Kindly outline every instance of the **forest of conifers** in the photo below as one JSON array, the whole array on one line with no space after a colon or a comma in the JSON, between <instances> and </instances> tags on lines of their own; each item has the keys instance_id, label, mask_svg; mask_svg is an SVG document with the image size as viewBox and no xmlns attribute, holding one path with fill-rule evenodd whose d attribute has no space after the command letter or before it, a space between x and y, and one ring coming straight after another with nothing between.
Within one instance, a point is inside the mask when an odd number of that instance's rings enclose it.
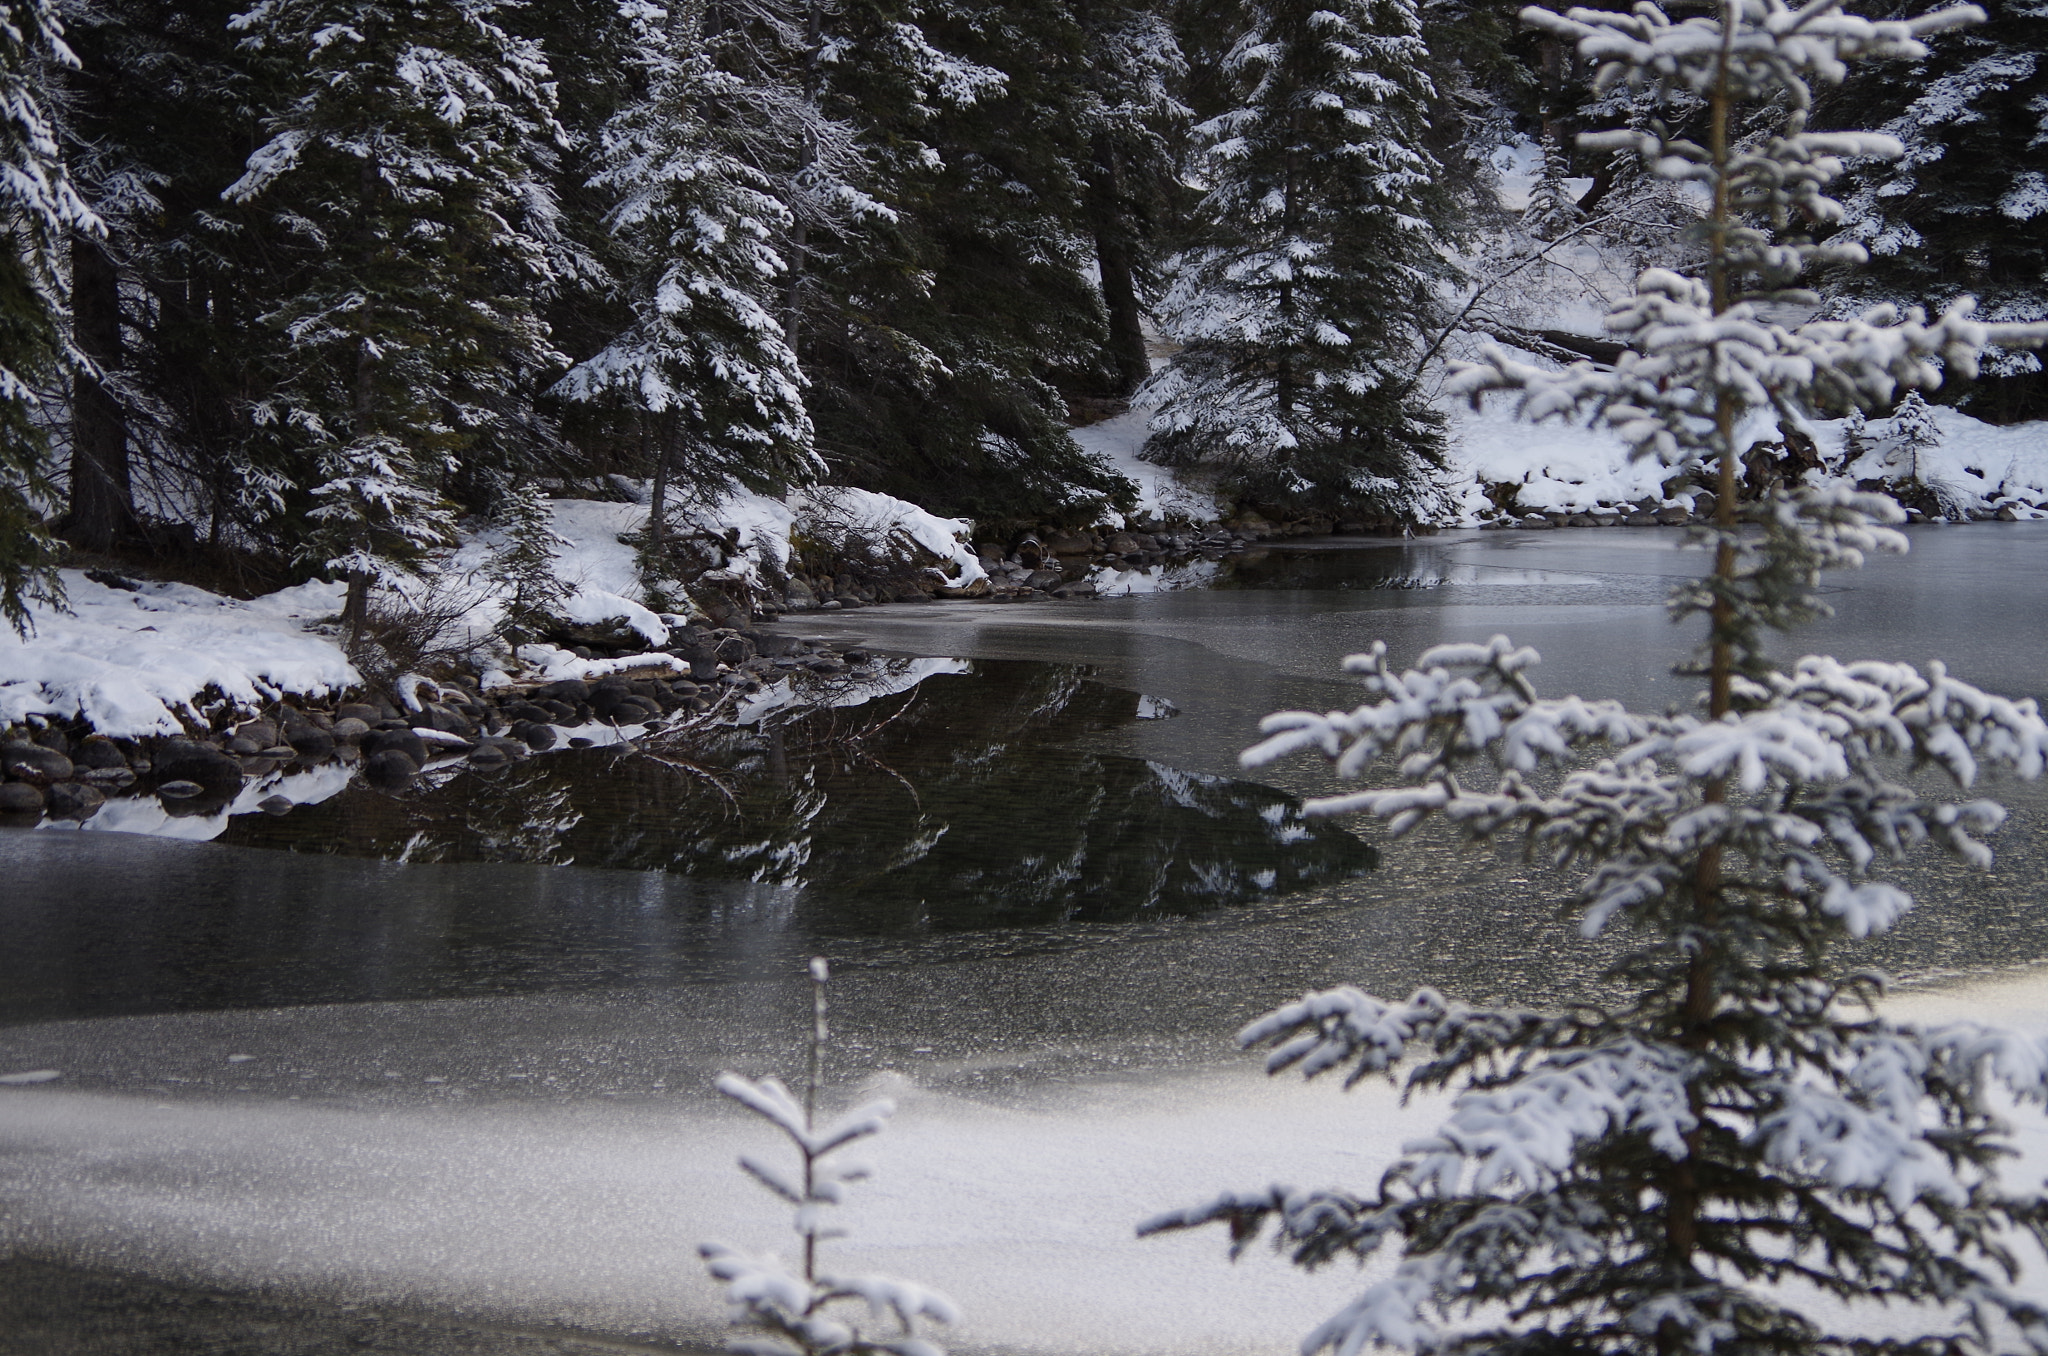
<instances>
[{"instance_id":1,"label":"forest of conifers","mask_svg":"<svg viewBox=\"0 0 2048 1356\"><path fill-rule=\"evenodd\" d=\"M1626 88L1594 99L1572 50L1517 26L1514 4L1471 0L675 0L10 0L1 44L11 242L0 283L0 560L14 612L59 548L217 551L365 584L449 537L459 517L514 514L540 490L615 473L658 481L672 500L827 479L986 521L1087 521L1126 490L1066 434L1074 412L1110 408L1148 380L1147 318L1179 352L1151 381L1154 458L1215 469L1248 502L1344 504L1422 518L1443 428L1416 379L1470 292L1510 253L1638 195L1668 216L1641 164L1572 149L1576 130L1634 116ZM1846 221L1811 223L1864 240L1873 264L1823 304L1936 304L1967 290L1991 319L2040 317L2048 294L2048 9L2002 0L1985 26L1939 38L1929 63L1871 80L1825 115L1901 137L1906 159L1855 171ZM2023 418L2048 406L2037 361L2009 353L1963 395L1982 418ZM1544 145L1547 164L1527 215L1502 212L1490 156L1521 137Z\"/></svg>"}]
</instances>

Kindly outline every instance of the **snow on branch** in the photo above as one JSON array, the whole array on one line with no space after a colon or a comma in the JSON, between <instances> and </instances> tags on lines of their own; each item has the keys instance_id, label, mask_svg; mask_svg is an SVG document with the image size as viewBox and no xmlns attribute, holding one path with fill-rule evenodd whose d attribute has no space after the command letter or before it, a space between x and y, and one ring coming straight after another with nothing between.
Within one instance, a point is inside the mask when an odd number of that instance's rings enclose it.
<instances>
[{"instance_id":1,"label":"snow on branch","mask_svg":"<svg viewBox=\"0 0 2048 1356\"><path fill-rule=\"evenodd\" d=\"M944 1356L940 1348L917 1335L918 1321L954 1322L958 1311L943 1294L913 1282L880 1275L834 1275L818 1268L819 1245L845 1232L826 1223L830 1209L844 1203L846 1185L870 1176L866 1165L834 1160L844 1147L881 1132L894 1108L888 1100L872 1100L819 1129L814 1116L827 1033L825 986L830 973L822 957L810 962L813 1005L809 1071L802 1102L776 1077L752 1080L727 1072L716 1079L716 1088L777 1128L798 1151L797 1172L748 1156L739 1158L740 1168L794 1211L792 1227L804 1251L800 1270L789 1269L774 1256L756 1257L714 1241L699 1246L712 1278L724 1282L732 1324L753 1332L730 1343L730 1349L753 1356ZM895 1331L874 1334L832 1315L835 1307L849 1301L864 1303L872 1320L892 1322Z\"/></svg>"},{"instance_id":2,"label":"snow on branch","mask_svg":"<svg viewBox=\"0 0 2048 1356\"><path fill-rule=\"evenodd\" d=\"M1266 1069L1270 1074L1297 1066L1310 1078L1355 1058L1359 1066L1347 1082L1384 1070L1402 1059L1410 1042L1429 1039L1453 1013L1441 995L1430 989L1420 989L1406 1004L1396 1007L1348 986L1308 995L1249 1024L1238 1033L1237 1042L1243 1049L1272 1042L1276 1048L1267 1056Z\"/></svg>"},{"instance_id":3,"label":"snow on branch","mask_svg":"<svg viewBox=\"0 0 2048 1356\"><path fill-rule=\"evenodd\" d=\"M1689 1106L1685 1073L1692 1056L1634 1041L1621 1041L1601 1048L1554 1051L1504 1086L1463 1093L1435 1135L1404 1145L1401 1175L1424 1191L1439 1195L1550 1190L1572 1169L1580 1144L1610 1134L1643 1133L1655 1151L1673 1160L1687 1156L1686 1137L1699 1122Z\"/></svg>"}]
</instances>

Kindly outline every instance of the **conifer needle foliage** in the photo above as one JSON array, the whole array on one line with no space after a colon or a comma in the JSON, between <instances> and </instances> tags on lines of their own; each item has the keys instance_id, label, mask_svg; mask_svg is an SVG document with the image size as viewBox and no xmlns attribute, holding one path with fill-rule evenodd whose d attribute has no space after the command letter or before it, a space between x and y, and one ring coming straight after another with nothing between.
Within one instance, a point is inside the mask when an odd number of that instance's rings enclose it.
<instances>
[{"instance_id":1,"label":"conifer needle foliage","mask_svg":"<svg viewBox=\"0 0 2048 1356\"><path fill-rule=\"evenodd\" d=\"M742 1330L728 1348L745 1356L944 1356L943 1350L918 1334L921 1321L954 1322L958 1312L947 1297L918 1283L884 1275L836 1273L820 1265L820 1244L844 1234L832 1225L830 1210L843 1203L847 1186L869 1176L866 1166L845 1160L841 1151L881 1132L895 1107L886 1098L864 1104L834 1120L821 1121L818 1114L824 1052L828 1038L826 988L830 973L824 958L812 958L809 967L814 1007L807 1073L800 1098L773 1076L756 1081L727 1072L717 1079L718 1090L776 1128L796 1152L795 1171L767 1159L741 1156L740 1168L794 1212L792 1226L801 1246L801 1261L792 1268L773 1255L754 1257L721 1243L706 1242L699 1249L712 1276L725 1284L733 1324Z\"/></svg>"},{"instance_id":2,"label":"conifer needle foliage","mask_svg":"<svg viewBox=\"0 0 2048 1356\"><path fill-rule=\"evenodd\" d=\"M1426 109L1432 94L1417 9L1409 0L1353 0L1329 5L1275 1L1246 6L1247 27L1223 60L1234 105L1194 129L1206 147L1198 170L1206 186L1191 244L1175 259L1162 310L1163 328L1184 347L1139 397L1156 408L1146 455L1167 464L1210 464L1261 497L1325 504L1360 503L1408 517L1430 517L1436 507L1431 474L1441 455L1441 420L1415 396L1413 369L1420 336L1436 323L1439 284L1449 278L1442 169L1425 148Z\"/></svg>"},{"instance_id":3,"label":"conifer needle foliage","mask_svg":"<svg viewBox=\"0 0 2048 1356\"><path fill-rule=\"evenodd\" d=\"M1351 779L1390 759L1399 784L1312 802L1312 813L1372 813L1397 835L1436 815L1480 839L1513 832L1580 877L1572 902L1587 936L1621 927L1632 944L1613 972L1628 1001L1556 1014L1470 1008L1425 989L1402 1003L1343 989L1309 995L1249 1025L1240 1043L1269 1048L1267 1068L1360 1079L1413 1059L1408 1089L1457 1089L1447 1121L1363 1192L1268 1189L1160 1216L1147 1232L1221 1221L1240 1247L1269 1227L1302 1266L1395 1250L1395 1270L1306 1338L1303 1351L1777 1353L2048 1351L2048 1305L2017 1287L2021 1255L2048 1246L2048 1208L2038 1192L2001 1183L2003 1099L2048 1102L2048 1046L1968 1024L1928 1028L1888 1020L1876 1007L1881 981L1845 965L1847 945L1890 927L1914 902L1877 871L1928 846L1982 869L2003 810L1971 793L1984 772L2041 775L2048 730L2032 701L2011 702L1954 679L1942 666L1806 657L1781 667L1764 652L1765 636L1823 612L1817 573L1906 545L1892 501L1844 490L1799 488L1738 510L1739 426L1755 410L1797 419L1825 403L1881 404L1971 366L1986 344L2018 349L2048 340L2048 325L1981 324L1964 297L1937 318L1887 307L1790 329L1760 303L1798 298L1797 278L1816 262L1856 263L1860 247L1809 238L1841 216L1826 190L1848 156L1898 154L1889 137L1807 130L1811 94L1863 59L1920 57L1922 36L1981 16L1964 7L1905 22L1868 22L1821 0L1793 10L1775 0L1724 0L1716 14L1675 21L1656 8L1524 12L1524 21L1572 41L1608 86L1625 80L1667 100L1703 100L1711 115L1697 140L1658 120L1580 139L1591 150L1627 148L1709 198L1704 278L1651 269L1607 321L1629 347L1615 366L1541 371L1495 350L1451 378L1458 392L1514 391L1527 417L1593 417L1646 457L1719 473L1719 519L1701 534L1714 568L1672 596L1673 615L1707 622L1699 706L1653 717L1607 701L1540 697L1530 675L1538 656L1506 639L1436 647L1401 669L1380 645L1347 661L1371 695L1353 712L1274 714L1247 764L1314 750ZM1813 1297L1835 1306L1893 1305L1873 1336L1828 1332Z\"/></svg>"},{"instance_id":4,"label":"conifer needle foliage","mask_svg":"<svg viewBox=\"0 0 2048 1356\"><path fill-rule=\"evenodd\" d=\"M37 415L43 388L72 353L64 336L65 300L55 254L73 230L97 234L101 223L72 186L60 156L56 132L45 105L43 73L52 65L75 65L54 0L17 0L0 5L0 618L26 636L30 601L62 599L53 544L43 519L56 497L49 479L47 434Z\"/></svg>"}]
</instances>

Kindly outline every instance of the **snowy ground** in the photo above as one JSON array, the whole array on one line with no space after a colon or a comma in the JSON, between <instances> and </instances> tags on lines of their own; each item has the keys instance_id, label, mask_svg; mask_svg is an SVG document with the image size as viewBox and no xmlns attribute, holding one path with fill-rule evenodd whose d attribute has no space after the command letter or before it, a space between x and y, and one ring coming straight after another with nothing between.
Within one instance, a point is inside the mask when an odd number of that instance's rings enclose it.
<instances>
[{"instance_id":1,"label":"snowy ground","mask_svg":"<svg viewBox=\"0 0 2048 1356\"><path fill-rule=\"evenodd\" d=\"M1494 507L1486 489L1501 484L1519 487L1515 498L1524 512L1570 512L1649 501L1689 503L1689 491L1662 492L1669 469L1653 461L1631 461L1620 441L1607 431L1554 422L1531 424L1515 419L1512 402L1495 397L1478 413L1462 406L1450 413L1450 480L1453 497L1466 524L1476 523ZM1914 459L1889 439L1889 420L1869 420L1870 451L1852 460L1843 447L1849 420L1823 421L1810 426L1819 451L1834 479L1890 481L1916 474L1924 483L1949 487L1969 508L1993 508L2008 502L2033 505L2048 497L2048 422L1994 427L1953 409L1936 406L1930 411L1941 440ZM1769 417L1752 417L1741 436L1754 440L1775 439L1777 427Z\"/></svg>"},{"instance_id":2,"label":"snowy ground","mask_svg":"<svg viewBox=\"0 0 2048 1356\"><path fill-rule=\"evenodd\" d=\"M63 720L84 717L103 734L119 737L170 735L207 722L202 707L225 702L251 711L288 696L328 699L363 682L337 642L332 624L343 600L341 586L315 582L244 602L178 583L142 582L133 590L108 586L68 569L62 573L68 608L35 607L27 640L0 626L0 730L33 717ZM965 521L939 518L907 502L860 490L822 488L794 495L789 503L741 493L709 506L698 515L707 532L734 534L739 544L725 578L746 581L788 564L793 530L830 542L854 535L935 561L953 582L965 584L983 576ZM554 569L568 590L567 619L585 624L620 618L655 647L667 641L672 622L646 605L632 545L620 538L644 529L647 510L639 504L567 499L550 501L554 529L563 542ZM502 615L501 601L482 574L497 539L488 533L466 540L433 580L417 579L404 586L420 598L453 599L467 609L462 628L484 642ZM597 676L561 651L538 646L532 667L539 676ZM498 653L497 663L517 669L510 653Z\"/></svg>"},{"instance_id":3,"label":"snowy ground","mask_svg":"<svg viewBox=\"0 0 2048 1356\"><path fill-rule=\"evenodd\" d=\"M1076 442L1086 451L1100 458L1137 487L1136 513L1142 518L1169 519L1197 523L1212 523L1220 517L1214 496L1177 478L1172 470L1141 460L1138 455L1148 436L1146 425L1152 411L1136 408L1123 414L1073 431Z\"/></svg>"},{"instance_id":4,"label":"snowy ground","mask_svg":"<svg viewBox=\"0 0 2048 1356\"><path fill-rule=\"evenodd\" d=\"M104 733L125 737L170 734L199 719L202 704L224 700L255 709L288 694L324 698L361 682L326 626L339 609L340 587L313 582L245 603L176 583L144 583L131 592L64 571L70 612L38 607L28 642L0 627L0 729L30 717L86 718ZM1517 421L1507 401L1493 401L1484 410L1452 412L1449 482L1462 522L1473 525L1494 509L1488 487L1511 485L1522 511L1569 512L1652 500L1685 504L1688 492L1663 493L1664 467L1630 460L1616 438L1601 430ZM783 502L741 494L703 511L704 526L739 541L726 573L735 583L778 571L789 561L791 532L860 537L935 561L958 584L983 575L964 521L938 518L906 502L862 491L820 490ZM2027 518L2048 498L2048 423L1995 428L1948 408L1932 409L1938 444L1910 453L1887 438L1887 421L1870 422L1867 453L1853 461L1844 451L1846 420L1814 426L1821 454L1844 481L1915 475L1965 505L1986 509L2005 505ZM632 502L553 500L554 527L565 542L556 571L570 590L572 620L623 619L655 646L665 642L676 617L659 615L644 603L631 546L620 538L644 526L645 508ZM1143 411L1135 411L1076 432L1083 444L1138 482L1141 513L1215 522L1215 503L1137 457L1145 436ZM497 622L500 606L479 575L494 541L474 538L450 559L444 586L471 601L468 629L481 638ZM1177 572L1098 570L1093 580L1104 595L1199 584L1213 566L1203 561ZM566 653L542 648L529 655L535 672L559 678L574 667ZM1753 437L1772 432L1759 420Z\"/></svg>"},{"instance_id":5,"label":"snowy ground","mask_svg":"<svg viewBox=\"0 0 2048 1356\"><path fill-rule=\"evenodd\" d=\"M339 610L340 588L316 582L244 603L177 583L145 583L131 591L97 583L76 570L61 572L70 610L36 607L33 632L26 640L0 625L0 729L34 715L66 720L82 716L108 734L141 736L179 733L209 692L252 708L291 693L325 696L360 683L361 678L332 640L308 632L307 625Z\"/></svg>"}]
</instances>

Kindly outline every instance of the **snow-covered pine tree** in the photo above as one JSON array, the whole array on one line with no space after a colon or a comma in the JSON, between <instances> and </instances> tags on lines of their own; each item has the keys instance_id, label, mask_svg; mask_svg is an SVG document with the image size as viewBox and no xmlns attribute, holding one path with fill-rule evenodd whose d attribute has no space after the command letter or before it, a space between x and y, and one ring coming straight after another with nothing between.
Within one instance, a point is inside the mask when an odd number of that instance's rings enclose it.
<instances>
[{"instance_id":1,"label":"snow-covered pine tree","mask_svg":"<svg viewBox=\"0 0 2048 1356\"><path fill-rule=\"evenodd\" d=\"M1893 411L1887 432L1887 440L1910 453L1910 473L1917 479L1920 473L1918 453L1939 445L1941 438L1930 407L1921 392L1914 390L1909 392Z\"/></svg>"},{"instance_id":2,"label":"snow-covered pine tree","mask_svg":"<svg viewBox=\"0 0 2048 1356\"><path fill-rule=\"evenodd\" d=\"M1871 441L1867 418L1862 407L1853 407L1844 422L1842 436L1842 454L1840 463L1830 466L1829 470L1837 470L1854 462L1870 449Z\"/></svg>"},{"instance_id":3,"label":"snow-covered pine tree","mask_svg":"<svg viewBox=\"0 0 2048 1356\"><path fill-rule=\"evenodd\" d=\"M1987 23L1932 37L1926 59L1858 84L1825 107L1827 118L1880 129L1905 143L1901 158L1854 163L1844 186L1844 234L1868 247L1869 264L1838 279L1844 311L1880 301L1937 308L1961 294L1975 295L1981 316L2004 321L2048 318L2048 5L2036 0L1983 0ZM1978 383L1947 394L1979 417L2005 422L2048 415L2048 372L2033 352L1995 348L1984 357ZM1922 12L1929 0L1911 0L1903 12Z\"/></svg>"},{"instance_id":4,"label":"snow-covered pine tree","mask_svg":"<svg viewBox=\"0 0 2048 1356\"><path fill-rule=\"evenodd\" d=\"M1178 146L1190 115L1178 95L1186 64L1171 26L1151 3L1085 0L1074 7L1086 47L1082 64L1083 93L1077 102L1087 143L1084 212L1094 243L1099 282L1108 324L1106 359L1119 394L1131 394L1150 374L1150 363L1143 331L1144 298L1151 292L1159 271L1158 255L1172 199L1178 189Z\"/></svg>"},{"instance_id":5,"label":"snow-covered pine tree","mask_svg":"<svg viewBox=\"0 0 2048 1356\"><path fill-rule=\"evenodd\" d=\"M783 82L819 124L801 171L802 191L790 193L792 223L802 222L799 269L785 290L796 325L816 443L835 481L882 489L936 508L953 498L953 487L933 471L967 463L951 435L960 403L954 396L948 308L936 302L934 283L940 263L928 232L937 210L932 189L947 163L933 142L946 120L979 101L1001 96L1008 82L1002 72L937 46L922 26L927 7L914 0L787 0L802 10L799 62ZM944 448L927 463L923 454L935 442Z\"/></svg>"},{"instance_id":6,"label":"snow-covered pine tree","mask_svg":"<svg viewBox=\"0 0 2048 1356\"><path fill-rule=\"evenodd\" d=\"M844 1232L830 1226L828 1210L843 1203L846 1186L869 1175L866 1167L834 1159L841 1149L880 1133L895 1108L887 1099L870 1102L821 1127L818 1116L824 1053L828 1038L826 987L830 972L823 957L808 963L814 1003L806 1080L800 1101L779 1079L750 1080L728 1072L719 1076L716 1088L776 1128L798 1153L795 1174L749 1155L739 1159L742 1170L795 1211L792 1228L801 1242L802 1262L795 1273L772 1254L757 1259L718 1242L699 1247L712 1277L726 1283L733 1325L759 1335L735 1337L729 1348L746 1356L944 1356L941 1348L917 1335L919 1319L951 1324L958 1312L947 1297L919 1284L881 1275L841 1276L820 1269L819 1244ZM875 1332L840 1314L849 1303L863 1305L874 1320L890 1319L896 1331Z\"/></svg>"},{"instance_id":7,"label":"snow-covered pine tree","mask_svg":"<svg viewBox=\"0 0 2048 1356\"><path fill-rule=\"evenodd\" d=\"M45 515L55 506L46 433L38 412L55 376L72 355L64 334L65 294L56 254L73 232L98 232L98 220L69 182L47 106L49 72L76 61L64 40L55 0L12 0L0 5L0 616L24 637L30 629L28 607L34 601L61 602L63 595Z\"/></svg>"},{"instance_id":8,"label":"snow-covered pine tree","mask_svg":"<svg viewBox=\"0 0 2048 1356\"><path fill-rule=\"evenodd\" d=\"M1795 223L1838 218L1826 191L1846 155L1883 153L1882 137L1806 130L1812 85L1840 80L1853 60L1919 55L1918 37L1969 16L1952 10L1906 23L1870 23L1821 0L1794 11L1775 0L1723 0L1718 16L1526 10L1525 19L1575 42L1608 82L1627 79L1706 98L1712 114L1703 142L1639 131L1582 138L1595 151L1629 138L1661 172L1696 182L1709 196L1707 280L1651 269L1608 321L1631 346L1614 367L1542 372L1497 352L1451 379L1454 390L1520 390L1526 417L1594 415L1646 457L1719 470L1719 518L1704 534L1713 572L1675 592L1673 613L1707 620L1702 709L1639 716L1612 702L1538 698L1528 673L1538 656L1506 640L1435 647L1402 671L1377 647L1348 661L1374 698L1352 712L1270 716L1249 765L1313 748L1350 778L1390 755L1402 785L1312 802L1313 813L1370 812L1397 834L1436 814L1478 838L1513 832L1581 877L1582 933L1626 927L1632 944L1609 976L1631 996L1558 1014L1468 1008L1426 990L1401 1003L1342 989L1308 996L1246 1027L1241 1042L1272 1047L1267 1067L1363 1078L1416 1055L1409 1089L1458 1088L1443 1130L1410 1146L1371 1190L1240 1194L1151 1221L1150 1230L1224 1221L1240 1247L1270 1224L1301 1265L1397 1249L1394 1270L1308 1337L1303 1350L1350 1356L1374 1344L1430 1353L1957 1353L2048 1348L2048 1306L2014 1286L2019 1248L2048 1244L2048 1201L1998 1182L2005 1145L1994 1089L2048 1101L2048 1045L1974 1026L1906 1026L1875 1010L1881 981L1831 955L1842 943L1887 929L1913 902L1872 868L1928 844L1984 867L1999 806L1946 797L1899 772L1929 768L1967 789L1989 769L2038 777L2048 759L2048 727L2036 709L1957 682L1942 667L1808 657L1781 669L1764 652L1765 634L1821 612L1817 573L1904 544L1891 500L1833 488L1801 488L1737 511L1738 427L1750 410L1809 413L1817 401L1876 400L1969 368L1984 344L2041 344L2048 326L1981 325L1961 302L1936 321L1884 311L1785 329L1759 308L1830 251L1800 236ZM1813 1309L1889 1305L1872 1336L1830 1333ZM1763 105L1779 124L1737 141L1738 118Z\"/></svg>"},{"instance_id":9,"label":"snow-covered pine tree","mask_svg":"<svg viewBox=\"0 0 2048 1356\"><path fill-rule=\"evenodd\" d=\"M1523 216L1523 224L1531 234L1542 240L1554 240L1572 230L1583 219L1577 204L1577 198L1566 181L1570 174L1569 162L1562 144L1554 137L1545 137L1542 147L1542 165Z\"/></svg>"},{"instance_id":10,"label":"snow-covered pine tree","mask_svg":"<svg viewBox=\"0 0 2048 1356\"><path fill-rule=\"evenodd\" d=\"M704 50L727 79L708 101L707 114L740 157L766 177L769 192L783 207L783 221L772 242L785 263L779 312L791 350L800 352L807 321L831 329L842 306L829 276L840 255L858 245L868 223L894 223L898 214L876 195L882 178L855 108L835 92L833 77L840 63L875 59L860 51L847 30L847 7L832 0L721 0L704 35ZM922 44L922 35L913 27L903 36Z\"/></svg>"},{"instance_id":11,"label":"snow-covered pine tree","mask_svg":"<svg viewBox=\"0 0 2048 1356\"><path fill-rule=\"evenodd\" d=\"M548 67L537 46L499 26L506 0L264 0L232 20L250 60L285 97L267 119L270 137L223 196L268 208L270 244L289 264L285 293L265 318L281 337L275 372L250 412L311 504L301 557L349 584L343 623L352 633L361 626L371 587L449 536L444 490L464 469L491 471L528 456L526 405L539 372L561 362L530 300L557 280L564 255L544 171L561 139Z\"/></svg>"},{"instance_id":12,"label":"snow-covered pine tree","mask_svg":"<svg viewBox=\"0 0 2048 1356\"><path fill-rule=\"evenodd\" d=\"M1884 470L1882 476L1893 493L1910 509L1934 520L1967 522L1972 508L1980 505L1975 495L1948 480L1937 463L1931 464L1925 454L1940 445L1942 437L1931 406L1917 389L1901 400L1875 442Z\"/></svg>"},{"instance_id":13,"label":"snow-covered pine tree","mask_svg":"<svg viewBox=\"0 0 2048 1356\"><path fill-rule=\"evenodd\" d=\"M555 562L568 543L554 528L548 497L536 486L528 484L507 491L493 525L501 540L484 565L481 574L497 587L503 604L503 619L498 629L514 645L534 639L550 615L568 595L569 588L556 572Z\"/></svg>"},{"instance_id":14,"label":"snow-covered pine tree","mask_svg":"<svg viewBox=\"0 0 2048 1356\"><path fill-rule=\"evenodd\" d=\"M784 262L770 242L790 221L765 175L741 158L705 116L705 104L733 94L739 78L716 68L705 51L703 6L681 2L666 9L626 0L620 12L633 29L631 59L643 82L639 96L612 116L601 133L600 165L589 186L615 195L608 221L623 250L633 322L601 351L574 366L554 390L571 401L619 401L634 411L654 475L649 538L659 556L669 490L678 477L701 499L739 485L776 492L817 474L800 372L777 316Z\"/></svg>"},{"instance_id":15,"label":"snow-covered pine tree","mask_svg":"<svg viewBox=\"0 0 2048 1356\"><path fill-rule=\"evenodd\" d=\"M1444 253L1447 208L1438 165L1421 148L1429 90L1413 0L1345 0L1337 4L1265 0L1246 7L1248 24L1224 60L1238 103L1195 129L1207 144L1198 172L1207 185L1193 242L1174 260L1161 321L1183 348L1139 397L1156 407L1146 455L1165 463L1217 465L1253 496L1281 501L1366 504L1411 519L1430 516L1438 503L1432 471L1441 453L1440 422L1414 391L1418 340L1438 320L1438 286L1452 273Z\"/></svg>"},{"instance_id":16,"label":"snow-covered pine tree","mask_svg":"<svg viewBox=\"0 0 2048 1356\"><path fill-rule=\"evenodd\" d=\"M877 176L873 195L893 208L894 220L868 220L857 238L836 241L803 325L803 357L820 449L838 480L912 499L938 512L986 518L1037 519L1094 514L1129 483L1081 451L1066 431L1062 384L1105 385L1103 305L1089 279L1083 200L1082 34L1064 0L1010 3L843 0L832 9L823 93L829 109L859 127Z\"/></svg>"}]
</instances>

